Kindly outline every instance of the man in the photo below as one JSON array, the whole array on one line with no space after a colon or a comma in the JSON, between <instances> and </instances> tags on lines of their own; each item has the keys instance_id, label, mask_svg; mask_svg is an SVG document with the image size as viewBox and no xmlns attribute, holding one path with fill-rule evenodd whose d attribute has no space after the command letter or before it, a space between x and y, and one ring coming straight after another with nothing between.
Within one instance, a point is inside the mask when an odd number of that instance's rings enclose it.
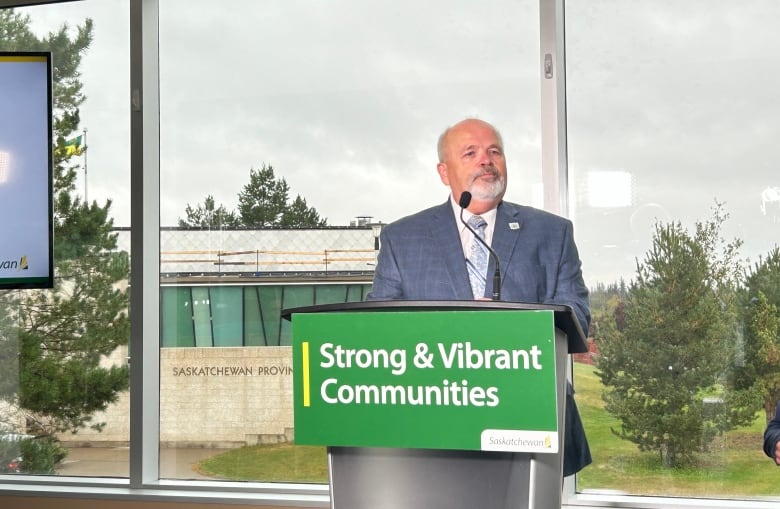
<instances>
[{"instance_id":1,"label":"man","mask_svg":"<svg viewBox=\"0 0 780 509\"><path fill-rule=\"evenodd\" d=\"M768 424L764 433L764 444L763 446L765 454L775 461L776 465L780 465L780 404L778 404L776 408L776 413L773 419Z\"/></svg>"},{"instance_id":2,"label":"man","mask_svg":"<svg viewBox=\"0 0 780 509\"><path fill-rule=\"evenodd\" d=\"M480 270L469 260L475 235L460 221L462 194L467 190L472 196L462 218L467 221L477 214L486 222L484 238L496 253L502 268L501 298L506 301L571 305L584 332L590 323L588 293L581 272L581 263L573 238L571 222L547 212L502 201L508 178L501 136L491 124L477 119L466 119L444 131L439 140L437 170L442 182L452 190L447 202L401 219L386 226L380 236L380 250L369 300L460 300L487 299L492 293L493 260ZM567 395L567 421L564 452L564 475L571 475L591 462L590 452L573 398L570 386ZM481 280L471 286L469 272Z\"/></svg>"}]
</instances>

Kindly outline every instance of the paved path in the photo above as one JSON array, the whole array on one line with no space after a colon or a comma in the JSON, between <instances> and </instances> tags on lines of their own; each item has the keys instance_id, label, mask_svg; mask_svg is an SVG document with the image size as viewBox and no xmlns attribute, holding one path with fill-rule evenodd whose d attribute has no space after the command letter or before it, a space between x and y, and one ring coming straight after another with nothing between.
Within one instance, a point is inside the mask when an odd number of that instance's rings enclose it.
<instances>
[{"instance_id":1,"label":"paved path","mask_svg":"<svg viewBox=\"0 0 780 509\"><path fill-rule=\"evenodd\" d=\"M57 470L57 475L70 476L111 477L129 477L129 447L86 447L84 448L68 448L69 454ZM193 448L162 448L160 452L160 477L166 479L178 479L182 480L201 479L213 479L193 471L193 467L199 460L227 451L227 449Z\"/></svg>"}]
</instances>

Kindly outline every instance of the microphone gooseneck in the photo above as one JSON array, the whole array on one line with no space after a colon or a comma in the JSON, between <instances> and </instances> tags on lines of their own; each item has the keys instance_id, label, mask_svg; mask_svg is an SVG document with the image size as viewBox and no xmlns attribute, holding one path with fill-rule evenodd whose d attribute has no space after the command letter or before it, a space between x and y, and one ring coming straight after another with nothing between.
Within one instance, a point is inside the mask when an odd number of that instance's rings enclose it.
<instances>
[{"instance_id":1,"label":"microphone gooseneck","mask_svg":"<svg viewBox=\"0 0 780 509\"><path fill-rule=\"evenodd\" d=\"M465 209L469 206L472 196L469 191L463 191L458 202L461 208L460 215L460 220L473 235L475 239L481 243L488 251L493 259L495 264L495 269L493 277L493 285L492 300L496 301L500 300L501 288L501 276L499 259L496 253L476 231L464 220L463 213Z\"/></svg>"}]
</instances>

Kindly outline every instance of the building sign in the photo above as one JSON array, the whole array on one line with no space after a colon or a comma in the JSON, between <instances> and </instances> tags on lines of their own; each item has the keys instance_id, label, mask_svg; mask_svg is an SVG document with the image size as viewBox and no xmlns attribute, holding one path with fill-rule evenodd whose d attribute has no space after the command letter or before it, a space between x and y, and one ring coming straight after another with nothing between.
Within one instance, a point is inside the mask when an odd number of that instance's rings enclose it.
<instances>
[{"instance_id":1,"label":"building sign","mask_svg":"<svg viewBox=\"0 0 780 509\"><path fill-rule=\"evenodd\" d=\"M457 311L305 313L293 315L293 359L296 444L344 446L449 449L558 453L554 319L552 311L469 311Z\"/></svg>"},{"instance_id":2,"label":"building sign","mask_svg":"<svg viewBox=\"0 0 780 509\"><path fill-rule=\"evenodd\" d=\"M284 365L261 366L245 365L202 365L194 365L174 366L171 369L172 375L176 377L207 377L276 376L288 376L292 374L292 370L290 366Z\"/></svg>"}]
</instances>

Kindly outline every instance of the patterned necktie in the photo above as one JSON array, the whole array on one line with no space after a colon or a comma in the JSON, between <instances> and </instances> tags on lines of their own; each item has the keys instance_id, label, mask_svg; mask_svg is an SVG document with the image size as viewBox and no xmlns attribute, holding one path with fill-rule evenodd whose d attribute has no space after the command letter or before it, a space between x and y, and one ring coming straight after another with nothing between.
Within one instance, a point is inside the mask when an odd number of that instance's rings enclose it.
<instances>
[{"instance_id":1,"label":"patterned necktie","mask_svg":"<svg viewBox=\"0 0 780 509\"><path fill-rule=\"evenodd\" d=\"M484 297L486 282L488 259L488 251L482 243L475 239L473 239L467 264L470 282L473 294L475 299ZM475 215L468 220L468 224L476 231L480 238L484 240L487 223L481 216Z\"/></svg>"}]
</instances>

